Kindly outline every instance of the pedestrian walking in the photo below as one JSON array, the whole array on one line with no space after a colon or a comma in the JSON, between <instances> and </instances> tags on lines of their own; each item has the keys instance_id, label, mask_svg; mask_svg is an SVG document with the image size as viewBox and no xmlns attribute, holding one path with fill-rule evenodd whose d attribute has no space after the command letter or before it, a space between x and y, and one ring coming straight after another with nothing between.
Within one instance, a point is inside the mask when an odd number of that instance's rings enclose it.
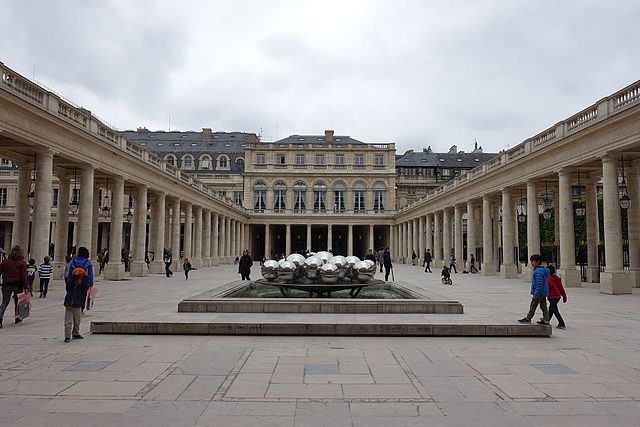
<instances>
[{"instance_id":1,"label":"pedestrian walking","mask_svg":"<svg viewBox=\"0 0 640 427\"><path fill-rule=\"evenodd\" d=\"M530 262L533 269L531 289L530 294L531 292L532 297L528 314L523 318L517 321L521 323L530 323L535 314L536 310L539 304L543 314L543 318L537 322L538 324L549 325L549 315L546 298L549 293L549 283L548 285L549 270L541 265L542 261L542 257L538 254L533 254L530 258Z\"/></svg>"},{"instance_id":2,"label":"pedestrian walking","mask_svg":"<svg viewBox=\"0 0 640 427\"><path fill-rule=\"evenodd\" d=\"M411 257L412 261L412 265L414 266L416 265L415 261L417 257L417 255L415 251L416 250L412 250L412 254Z\"/></svg>"},{"instance_id":3,"label":"pedestrian walking","mask_svg":"<svg viewBox=\"0 0 640 427\"><path fill-rule=\"evenodd\" d=\"M476 262L475 258L473 254L470 255L469 266L469 272L473 274L478 273L478 270L476 266Z\"/></svg>"},{"instance_id":4,"label":"pedestrian walking","mask_svg":"<svg viewBox=\"0 0 640 427\"><path fill-rule=\"evenodd\" d=\"M554 315L559 322L556 328L565 329L566 327L564 320L560 314L558 307L559 301L562 297L563 303L567 303L567 295L563 286L561 278L556 275L556 268L553 264L548 266L550 274L548 279L549 289L548 299L549 301L549 322Z\"/></svg>"},{"instance_id":5,"label":"pedestrian walking","mask_svg":"<svg viewBox=\"0 0 640 427\"><path fill-rule=\"evenodd\" d=\"M84 309L87 295L89 288L93 286L94 282L93 265L89 257L89 252L86 247L82 246L78 248L77 255L69 264L69 275L65 282L65 287L66 293L64 301L65 312L64 331L65 337L64 342L69 342L71 338L78 339L84 339L80 333L81 311Z\"/></svg>"},{"instance_id":6,"label":"pedestrian walking","mask_svg":"<svg viewBox=\"0 0 640 427\"><path fill-rule=\"evenodd\" d=\"M10 251L7 256L0 264L0 277L2 280L1 291L2 289L2 302L0 306L0 330L3 326L2 320L6 309L10 302L13 294L15 309L15 324L20 323L21 319L18 316L17 308L18 304L18 294L25 292L29 292L29 288L27 276L27 264L25 260L24 251L20 246L16 245Z\"/></svg>"},{"instance_id":7,"label":"pedestrian walking","mask_svg":"<svg viewBox=\"0 0 640 427\"><path fill-rule=\"evenodd\" d=\"M456 263L456 259L454 255L451 255L450 258L449 266L449 270L455 272L457 275Z\"/></svg>"},{"instance_id":8,"label":"pedestrian walking","mask_svg":"<svg viewBox=\"0 0 640 427\"><path fill-rule=\"evenodd\" d=\"M426 265L425 270L425 272L433 273L430 267L432 260L432 255L429 249L427 249L424 255L424 264Z\"/></svg>"},{"instance_id":9,"label":"pedestrian walking","mask_svg":"<svg viewBox=\"0 0 640 427\"><path fill-rule=\"evenodd\" d=\"M389 247L385 247L384 251L384 255L383 262L385 270L385 281L388 281L389 274L393 268L391 260L391 256L389 251Z\"/></svg>"},{"instance_id":10,"label":"pedestrian walking","mask_svg":"<svg viewBox=\"0 0 640 427\"><path fill-rule=\"evenodd\" d=\"M238 273L241 274L241 280L250 280L250 271L253 264L253 261L249 254L248 249L244 249L243 253L238 262L239 267Z\"/></svg>"},{"instance_id":11,"label":"pedestrian walking","mask_svg":"<svg viewBox=\"0 0 640 427\"><path fill-rule=\"evenodd\" d=\"M381 273L383 272L384 260L384 248L380 248L377 253L376 256L378 264L379 264L380 272Z\"/></svg>"},{"instance_id":12,"label":"pedestrian walking","mask_svg":"<svg viewBox=\"0 0 640 427\"><path fill-rule=\"evenodd\" d=\"M365 256L365 260L370 260L374 262L375 264L376 260L376 257L372 249L369 249L367 255Z\"/></svg>"},{"instance_id":13,"label":"pedestrian walking","mask_svg":"<svg viewBox=\"0 0 640 427\"><path fill-rule=\"evenodd\" d=\"M45 256L43 260L44 262L40 266L38 270L40 281L40 293L39 298L46 298L48 292L48 288L51 277L53 270L53 266L51 265L49 256Z\"/></svg>"},{"instance_id":14,"label":"pedestrian walking","mask_svg":"<svg viewBox=\"0 0 640 427\"><path fill-rule=\"evenodd\" d=\"M163 261L165 265L165 274L167 278L171 277L173 273L170 268L172 263L172 254L171 249L165 249L163 257Z\"/></svg>"},{"instance_id":15,"label":"pedestrian walking","mask_svg":"<svg viewBox=\"0 0 640 427\"><path fill-rule=\"evenodd\" d=\"M36 275L37 271L38 273L38 268L35 264L35 259L31 258L27 266L27 280L28 278L30 296L33 296L33 285Z\"/></svg>"},{"instance_id":16,"label":"pedestrian walking","mask_svg":"<svg viewBox=\"0 0 640 427\"><path fill-rule=\"evenodd\" d=\"M189 273L193 268L188 257L184 257L183 262L183 269L185 276L185 280L188 280L189 276Z\"/></svg>"}]
</instances>

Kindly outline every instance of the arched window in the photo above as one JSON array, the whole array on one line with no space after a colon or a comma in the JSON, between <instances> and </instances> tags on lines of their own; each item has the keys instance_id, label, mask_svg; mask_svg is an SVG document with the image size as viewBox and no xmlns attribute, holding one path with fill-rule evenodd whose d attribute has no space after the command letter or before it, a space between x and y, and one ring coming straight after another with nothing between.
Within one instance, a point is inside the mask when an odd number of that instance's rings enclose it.
<instances>
[{"instance_id":1,"label":"arched window","mask_svg":"<svg viewBox=\"0 0 640 427\"><path fill-rule=\"evenodd\" d=\"M277 181L274 185L274 211L281 211L286 209L286 193L287 189L286 185L284 181Z\"/></svg>"},{"instance_id":2,"label":"arched window","mask_svg":"<svg viewBox=\"0 0 640 427\"><path fill-rule=\"evenodd\" d=\"M346 190L347 188L344 182L340 181L336 181L333 186L333 210L336 212L344 212L346 208L345 204Z\"/></svg>"},{"instance_id":3,"label":"arched window","mask_svg":"<svg viewBox=\"0 0 640 427\"><path fill-rule=\"evenodd\" d=\"M199 169L204 170L210 170L212 165L210 156L205 154L206 155L202 155L199 159Z\"/></svg>"},{"instance_id":4,"label":"arched window","mask_svg":"<svg viewBox=\"0 0 640 427\"><path fill-rule=\"evenodd\" d=\"M229 160L228 156L224 155L220 155L217 159L217 169L222 170L228 170L229 168Z\"/></svg>"},{"instance_id":5,"label":"arched window","mask_svg":"<svg viewBox=\"0 0 640 427\"><path fill-rule=\"evenodd\" d=\"M302 181L297 181L294 185L294 212L303 212L306 210L307 190L306 184Z\"/></svg>"},{"instance_id":6,"label":"arched window","mask_svg":"<svg viewBox=\"0 0 640 427\"><path fill-rule=\"evenodd\" d=\"M314 211L326 211L326 195L327 187L325 183L321 181L315 182L313 187L314 201Z\"/></svg>"},{"instance_id":7,"label":"arched window","mask_svg":"<svg viewBox=\"0 0 640 427\"><path fill-rule=\"evenodd\" d=\"M194 168L194 160L192 156L188 154L183 156L181 161L183 170L193 170Z\"/></svg>"},{"instance_id":8,"label":"arched window","mask_svg":"<svg viewBox=\"0 0 640 427\"><path fill-rule=\"evenodd\" d=\"M386 186L384 182L379 181L373 184L373 210L377 212L381 212L385 210L386 202L386 196L387 190Z\"/></svg>"},{"instance_id":9,"label":"arched window","mask_svg":"<svg viewBox=\"0 0 640 427\"><path fill-rule=\"evenodd\" d=\"M353 184L353 188L354 202L353 200L354 212L365 212L365 205L366 185L363 181L359 181Z\"/></svg>"},{"instance_id":10,"label":"arched window","mask_svg":"<svg viewBox=\"0 0 640 427\"><path fill-rule=\"evenodd\" d=\"M245 165L245 161L244 158L240 157L239 157L235 159L235 164L240 170L244 170Z\"/></svg>"},{"instance_id":11,"label":"arched window","mask_svg":"<svg viewBox=\"0 0 640 427\"><path fill-rule=\"evenodd\" d=\"M265 182L261 180L254 182L253 191L254 210L264 210L266 207L266 196L267 186Z\"/></svg>"},{"instance_id":12,"label":"arched window","mask_svg":"<svg viewBox=\"0 0 640 427\"><path fill-rule=\"evenodd\" d=\"M170 154L169 154L165 156L164 159L167 164L175 166L176 164L176 158L174 155Z\"/></svg>"}]
</instances>

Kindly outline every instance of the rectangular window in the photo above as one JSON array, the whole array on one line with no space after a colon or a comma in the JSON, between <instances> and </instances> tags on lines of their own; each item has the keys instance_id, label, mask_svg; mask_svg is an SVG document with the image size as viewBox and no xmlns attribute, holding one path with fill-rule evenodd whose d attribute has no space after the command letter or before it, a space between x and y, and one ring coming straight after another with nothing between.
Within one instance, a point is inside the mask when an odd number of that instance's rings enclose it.
<instances>
[{"instance_id":1,"label":"rectangular window","mask_svg":"<svg viewBox=\"0 0 640 427\"><path fill-rule=\"evenodd\" d=\"M235 191L234 194L234 200L235 204L240 205L244 204L243 203L243 192L241 191Z\"/></svg>"},{"instance_id":2,"label":"rectangular window","mask_svg":"<svg viewBox=\"0 0 640 427\"><path fill-rule=\"evenodd\" d=\"M4 159L0 159L0 166L5 167L11 167L12 164L10 160Z\"/></svg>"},{"instance_id":3,"label":"rectangular window","mask_svg":"<svg viewBox=\"0 0 640 427\"><path fill-rule=\"evenodd\" d=\"M314 211L325 211L326 209L326 191L322 190L317 190L319 191L314 191Z\"/></svg>"},{"instance_id":4,"label":"rectangular window","mask_svg":"<svg viewBox=\"0 0 640 427\"><path fill-rule=\"evenodd\" d=\"M266 155L263 153L260 153L256 154L256 164L266 164Z\"/></svg>"},{"instance_id":5,"label":"rectangular window","mask_svg":"<svg viewBox=\"0 0 640 427\"><path fill-rule=\"evenodd\" d=\"M266 206L266 191L264 190L255 190L254 193L254 209L257 210L264 210Z\"/></svg>"},{"instance_id":6,"label":"rectangular window","mask_svg":"<svg viewBox=\"0 0 640 427\"><path fill-rule=\"evenodd\" d=\"M275 211L284 210L286 209L286 190L275 190L274 193L274 209Z\"/></svg>"},{"instance_id":7,"label":"rectangular window","mask_svg":"<svg viewBox=\"0 0 640 427\"><path fill-rule=\"evenodd\" d=\"M374 164L377 165L384 165L384 155L375 155L375 160Z\"/></svg>"},{"instance_id":8,"label":"rectangular window","mask_svg":"<svg viewBox=\"0 0 640 427\"><path fill-rule=\"evenodd\" d=\"M295 164L298 165L305 165L305 154L296 154L295 160Z\"/></svg>"},{"instance_id":9,"label":"rectangular window","mask_svg":"<svg viewBox=\"0 0 640 427\"><path fill-rule=\"evenodd\" d=\"M304 190L294 190L294 210L297 211L302 211L306 210L306 191Z\"/></svg>"},{"instance_id":10,"label":"rectangular window","mask_svg":"<svg viewBox=\"0 0 640 427\"><path fill-rule=\"evenodd\" d=\"M442 169L442 176L449 177L451 174L451 170L449 169Z\"/></svg>"},{"instance_id":11,"label":"rectangular window","mask_svg":"<svg viewBox=\"0 0 640 427\"><path fill-rule=\"evenodd\" d=\"M354 190L354 211L358 212L360 211L364 211L365 209L365 190Z\"/></svg>"},{"instance_id":12,"label":"rectangular window","mask_svg":"<svg viewBox=\"0 0 640 427\"><path fill-rule=\"evenodd\" d=\"M407 194L410 195L416 195L416 188L414 187L410 187L408 188L407 189Z\"/></svg>"},{"instance_id":13,"label":"rectangular window","mask_svg":"<svg viewBox=\"0 0 640 427\"><path fill-rule=\"evenodd\" d=\"M73 188L75 189L72 189L72 196L71 194L72 199L75 203L79 203L80 191L81 190L77 188Z\"/></svg>"},{"instance_id":14,"label":"rectangular window","mask_svg":"<svg viewBox=\"0 0 640 427\"><path fill-rule=\"evenodd\" d=\"M345 158L344 154L336 154L335 159L335 165L344 165L345 163Z\"/></svg>"},{"instance_id":15,"label":"rectangular window","mask_svg":"<svg viewBox=\"0 0 640 427\"><path fill-rule=\"evenodd\" d=\"M342 190L338 190L334 191L334 211L338 211L341 212L345 211L345 192Z\"/></svg>"},{"instance_id":16,"label":"rectangular window","mask_svg":"<svg viewBox=\"0 0 640 427\"><path fill-rule=\"evenodd\" d=\"M325 155L323 154L316 154L315 159L315 165L324 165L325 163Z\"/></svg>"},{"instance_id":17,"label":"rectangular window","mask_svg":"<svg viewBox=\"0 0 640 427\"><path fill-rule=\"evenodd\" d=\"M373 198L374 196L373 210L378 212L386 210L385 209L385 205L386 201L385 199L386 191L382 190L374 190Z\"/></svg>"},{"instance_id":18,"label":"rectangular window","mask_svg":"<svg viewBox=\"0 0 640 427\"><path fill-rule=\"evenodd\" d=\"M52 207L57 208L58 204L59 193L59 189L58 188L54 188L56 189L53 189L52 206Z\"/></svg>"},{"instance_id":19,"label":"rectangular window","mask_svg":"<svg viewBox=\"0 0 640 427\"><path fill-rule=\"evenodd\" d=\"M7 196L8 192L7 188L0 188L0 206L5 207L7 206Z\"/></svg>"},{"instance_id":20,"label":"rectangular window","mask_svg":"<svg viewBox=\"0 0 640 427\"><path fill-rule=\"evenodd\" d=\"M355 154L355 159L354 164L357 166L364 166L364 155L362 154Z\"/></svg>"},{"instance_id":21,"label":"rectangular window","mask_svg":"<svg viewBox=\"0 0 640 427\"><path fill-rule=\"evenodd\" d=\"M286 158L285 154L277 154L276 157L276 164L281 165L285 165L286 163Z\"/></svg>"}]
</instances>

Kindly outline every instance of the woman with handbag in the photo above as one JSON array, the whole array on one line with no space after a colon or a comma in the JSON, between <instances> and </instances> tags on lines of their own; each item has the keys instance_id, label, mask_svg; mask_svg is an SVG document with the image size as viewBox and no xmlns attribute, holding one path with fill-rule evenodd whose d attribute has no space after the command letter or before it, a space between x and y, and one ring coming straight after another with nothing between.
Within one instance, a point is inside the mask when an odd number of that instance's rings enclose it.
<instances>
[{"instance_id":1,"label":"woman with handbag","mask_svg":"<svg viewBox=\"0 0 640 427\"><path fill-rule=\"evenodd\" d=\"M27 264L25 260L24 251L18 244L12 248L7 257L0 265L0 275L2 278L2 303L0 307L0 328L2 328L2 320L5 311L10 302L12 294L17 311L18 294L29 291L27 275ZM15 323L21 322L21 318L16 316Z\"/></svg>"}]
</instances>

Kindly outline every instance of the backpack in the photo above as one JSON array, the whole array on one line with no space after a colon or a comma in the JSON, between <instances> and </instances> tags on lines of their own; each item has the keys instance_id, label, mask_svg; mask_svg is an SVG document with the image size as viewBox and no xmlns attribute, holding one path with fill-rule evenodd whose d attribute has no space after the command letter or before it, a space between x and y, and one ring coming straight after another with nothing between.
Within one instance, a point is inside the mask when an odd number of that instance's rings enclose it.
<instances>
[{"instance_id":1,"label":"backpack","mask_svg":"<svg viewBox=\"0 0 640 427\"><path fill-rule=\"evenodd\" d=\"M37 267L34 266L36 265L31 265L31 264L27 266L27 276L30 277L35 277L35 275L37 271Z\"/></svg>"},{"instance_id":2,"label":"backpack","mask_svg":"<svg viewBox=\"0 0 640 427\"><path fill-rule=\"evenodd\" d=\"M67 283L75 286L79 285L88 278L88 274L85 268L86 263L87 265L88 259L79 267L75 267L71 272L67 279Z\"/></svg>"}]
</instances>

